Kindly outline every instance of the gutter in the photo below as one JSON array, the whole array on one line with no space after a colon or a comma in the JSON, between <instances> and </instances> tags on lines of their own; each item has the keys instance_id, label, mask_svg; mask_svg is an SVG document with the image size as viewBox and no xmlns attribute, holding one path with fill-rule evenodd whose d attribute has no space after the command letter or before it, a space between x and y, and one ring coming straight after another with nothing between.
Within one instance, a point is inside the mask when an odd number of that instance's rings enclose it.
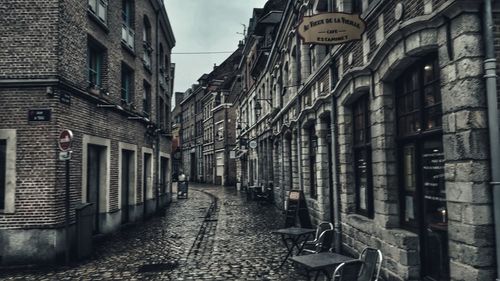
<instances>
[{"instance_id":1,"label":"gutter","mask_svg":"<svg viewBox=\"0 0 500 281\"><path fill-rule=\"evenodd\" d=\"M160 8L154 12L156 12L156 30L155 34L156 46L156 102L156 116L157 124L160 125L161 121L158 112L162 110L159 106L160 102L159 103L160 98L159 87L159 77L160 73L159 68L161 60L159 50L160 50L159 45L160 47L159 38L159 24L160 18L159 16L160 12ZM155 174L156 182L155 188L156 208L155 212L158 212L160 207L160 200L159 196L160 194L159 190L160 186L160 167L161 163L160 159L161 143L161 134L158 133L156 139L156 165L155 169L156 175Z\"/></svg>"},{"instance_id":2,"label":"gutter","mask_svg":"<svg viewBox=\"0 0 500 281\"><path fill-rule=\"evenodd\" d=\"M486 91L487 98L488 114L489 135L491 162L491 185L493 192L493 203L495 228L497 275L497 281L500 281L500 144L498 141L500 137L497 91L496 61L494 47L492 8L492 4L493 0L485 0L483 7L483 27L485 47L485 58L484 62Z\"/></svg>"},{"instance_id":3,"label":"gutter","mask_svg":"<svg viewBox=\"0 0 500 281\"><path fill-rule=\"evenodd\" d=\"M339 190L337 168L338 163L337 152L337 135L336 126L337 122L336 118L337 112L337 100L333 90L331 92L331 121L330 119L331 138L332 138L331 142L332 172L332 185L330 189L330 193L331 199L333 204L329 207L333 209L333 216L334 232L334 246L336 254L341 252L341 232L340 213L339 194ZM328 11L332 12L334 8L333 6L333 2L328 1ZM329 73L330 87L332 88L333 81L331 73ZM332 59L335 57L331 55Z\"/></svg>"}]
</instances>

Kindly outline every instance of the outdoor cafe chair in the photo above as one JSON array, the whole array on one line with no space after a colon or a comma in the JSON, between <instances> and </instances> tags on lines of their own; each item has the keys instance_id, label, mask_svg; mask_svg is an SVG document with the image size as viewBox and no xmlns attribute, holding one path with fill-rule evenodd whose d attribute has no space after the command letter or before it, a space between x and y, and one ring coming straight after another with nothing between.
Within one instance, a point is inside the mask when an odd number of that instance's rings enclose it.
<instances>
[{"instance_id":1,"label":"outdoor cafe chair","mask_svg":"<svg viewBox=\"0 0 500 281\"><path fill-rule=\"evenodd\" d=\"M363 265L363 261L359 260L352 260L354 261L350 261L342 263L336 267L334 271L332 276L332 280L337 281L354 281L359 280L358 277L360 273L360 271Z\"/></svg>"},{"instance_id":2,"label":"outdoor cafe chair","mask_svg":"<svg viewBox=\"0 0 500 281\"><path fill-rule=\"evenodd\" d=\"M304 243L303 247L305 250L314 251L319 240L319 238L321 234L323 231L333 229L333 224L328 222L322 222L317 226L315 235L314 240L306 241L304 241Z\"/></svg>"},{"instance_id":3,"label":"outdoor cafe chair","mask_svg":"<svg viewBox=\"0 0 500 281\"><path fill-rule=\"evenodd\" d=\"M318 253L322 252L331 251L334 238L334 233L333 229L327 229L323 231L322 231L318 238L310 249L304 248L302 249L301 254L304 253Z\"/></svg>"},{"instance_id":4,"label":"outdoor cafe chair","mask_svg":"<svg viewBox=\"0 0 500 281\"><path fill-rule=\"evenodd\" d=\"M357 280L358 281L378 281L380 273L383 257L382 252L378 249L367 247L361 252L359 260L364 262Z\"/></svg>"}]
</instances>

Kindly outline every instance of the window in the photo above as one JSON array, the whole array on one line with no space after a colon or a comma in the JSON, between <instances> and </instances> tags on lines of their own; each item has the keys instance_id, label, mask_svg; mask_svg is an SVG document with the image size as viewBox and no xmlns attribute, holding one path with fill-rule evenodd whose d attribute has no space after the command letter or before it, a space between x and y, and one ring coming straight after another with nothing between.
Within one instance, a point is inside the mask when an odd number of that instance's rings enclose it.
<instances>
[{"instance_id":1,"label":"window","mask_svg":"<svg viewBox=\"0 0 500 281\"><path fill-rule=\"evenodd\" d=\"M362 0L351 0L351 13L354 14L361 14L363 10L362 4Z\"/></svg>"},{"instance_id":2,"label":"window","mask_svg":"<svg viewBox=\"0 0 500 281\"><path fill-rule=\"evenodd\" d=\"M144 48L143 61L144 65L147 69L151 70L152 62L152 51L151 30L151 25L147 17L145 16L144 15L143 36L143 42Z\"/></svg>"},{"instance_id":3,"label":"window","mask_svg":"<svg viewBox=\"0 0 500 281\"><path fill-rule=\"evenodd\" d=\"M316 135L314 124L309 127L309 152L310 182L310 197L316 199L317 197L316 174L316 157L318 141L318 137Z\"/></svg>"},{"instance_id":4,"label":"window","mask_svg":"<svg viewBox=\"0 0 500 281\"><path fill-rule=\"evenodd\" d=\"M91 13L99 19L102 23L106 24L107 20L107 13L108 1L106 0L89 0L88 3L88 8Z\"/></svg>"},{"instance_id":5,"label":"window","mask_svg":"<svg viewBox=\"0 0 500 281\"><path fill-rule=\"evenodd\" d=\"M143 114L149 117L151 112L151 86L146 82L144 82L143 102Z\"/></svg>"},{"instance_id":6,"label":"window","mask_svg":"<svg viewBox=\"0 0 500 281\"><path fill-rule=\"evenodd\" d=\"M356 209L357 213L364 215L368 217L373 217L373 192L371 166L371 147L370 124L368 100L368 95L365 95L356 101L353 106L353 145L354 165L355 181Z\"/></svg>"},{"instance_id":7,"label":"window","mask_svg":"<svg viewBox=\"0 0 500 281\"><path fill-rule=\"evenodd\" d=\"M16 178L16 148L17 146L16 129L0 129L0 213L14 213L15 211Z\"/></svg>"},{"instance_id":8,"label":"window","mask_svg":"<svg viewBox=\"0 0 500 281\"><path fill-rule=\"evenodd\" d=\"M6 164L7 146L7 142L5 139L1 139L3 140L0 140L0 210L3 210L5 207L5 203L6 183Z\"/></svg>"},{"instance_id":9,"label":"window","mask_svg":"<svg viewBox=\"0 0 500 281\"><path fill-rule=\"evenodd\" d=\"M134 13L132 0L123 0L122 3L122 33L121 35L122 43L126 46L132 50L134 50L134 39L135 33L133 28L134 24Z\"/></svg>"},{"instance_id":10,"label":"window","mask_svg":"<svg viewBox=\"0 0 500 281\"><path fill-rule=\"evenodd\" d=\"M102 85L102 78L103 74L102 73L104 57L104 51L92 45L89 45L88 52L88 79L90 86L94 86L101 87Z\"/></svg>"},{"instance_id":11,"label":"window","mask_svg":"<svg viewBox=\"0 0 500 281\"><path fill-rule=\"evenodd\" d=\"M132 103L133 99L133 86L134 76L133 72L130 68L125 65L122 64L121 85L121 101L124 103L128 104Z\"/></svg>"}]
</instances>

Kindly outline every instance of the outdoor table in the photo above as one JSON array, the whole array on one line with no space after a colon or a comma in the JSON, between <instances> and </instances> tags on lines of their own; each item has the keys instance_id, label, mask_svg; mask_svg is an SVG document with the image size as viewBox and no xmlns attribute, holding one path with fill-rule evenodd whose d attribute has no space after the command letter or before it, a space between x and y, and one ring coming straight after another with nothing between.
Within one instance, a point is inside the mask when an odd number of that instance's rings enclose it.
<instances>
[{"instance_id":1,"label":"outdoor table","mask_svg":"<svg viewBox=\"0 0 500 281\"><path fill-rule=\"evenodd\" d=\"M316 232L316 229L305 228L293 227L285 228L272 231L273 234L277 234L281 235L281 238L284 244L287 249L287 254L279 267L280 269L289 257L293 256L294 247L299 254L302 250L304 245L299 242L305 240L306 240L308 236ZM287 242L290 241L290 243Z\"/></svg>"},{"instance_id":2,"label":"outdoor table","mask_svg":"<svg viewBox=\"0 0 500 281\"><path fill-rule=\"evenodd\" d=\"M319 273L323 272L329 281L332 278L328 272L328 269L333 268L342 263L352 261L356 259L350 257L335 253L329 252L322 252L322 253L306 255L291 257L292 261L305 267L307 274L308 280L310 279L309 274L310 271L316 271L315 280L319 277Z\"/></svg>"}]
</instances>

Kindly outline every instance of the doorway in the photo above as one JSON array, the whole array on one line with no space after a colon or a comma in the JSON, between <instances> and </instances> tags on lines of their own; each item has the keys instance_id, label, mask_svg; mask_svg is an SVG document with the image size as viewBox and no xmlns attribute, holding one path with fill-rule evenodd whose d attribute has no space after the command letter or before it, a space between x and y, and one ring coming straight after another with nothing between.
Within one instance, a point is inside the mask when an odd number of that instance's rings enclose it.
<instances>
[{"instance_id":1,"label":"doorway","mask_svg":"<svg viewBox=\"0 0 500 281\"><path fill-rule=\"evenodd\" d=\"M94 145L89 144L87 152L87 203L92 203L95 207L95 217L93 229L93 234L96 234L100 232L100 215L102 207L100 203L101 199L101 189L104 188L103 184L103 180L104 175L103 170L104 166L105 166L103 162L105 157L104 153L105 151L105 147Z\"/></svg>"},{"instance_id":2,"label":"doorway","mask_svg":"<svg viewBox=\"0 0 500 281\"><path fill-rule=\"evenodd\" d=\"M124 224L130 221L130 216L129 209L132 202L130 200L131 187L133 186L132 182L133 178L132 176L134 151L122 150L122 154L121 157L122 161L121 166L122 169L121 174L121 212L122 218L121 222Z\"/></svg>"},{"instance_id":3,"label":"doorway","mask_svg":"<svg viewBox=\"0 0 500 281\"><path fill-rule=\"evenodd\" d=\"M143 217L146 218L147 216L147 207L148 193L150 192L151 186L151 154L147 153L144 153L143 156L143 209Z\"/></svg>"},{"instance_id":4,"label":"doorway","mask_svg":"<svg viewBox=\"0 0 500 281\"><path fill-rule=\"evenodd\" d=\"M419 234L420 240L421 271L422 279L427 281L442 281L449 280L448 223L444 174L444 157L442 135L442 103L440 89L439 65L437 55L431 54L407 69L397 81L396 90L396 99L398 142L401 214L401 226Z\"/></svg>"}]
</instances>

